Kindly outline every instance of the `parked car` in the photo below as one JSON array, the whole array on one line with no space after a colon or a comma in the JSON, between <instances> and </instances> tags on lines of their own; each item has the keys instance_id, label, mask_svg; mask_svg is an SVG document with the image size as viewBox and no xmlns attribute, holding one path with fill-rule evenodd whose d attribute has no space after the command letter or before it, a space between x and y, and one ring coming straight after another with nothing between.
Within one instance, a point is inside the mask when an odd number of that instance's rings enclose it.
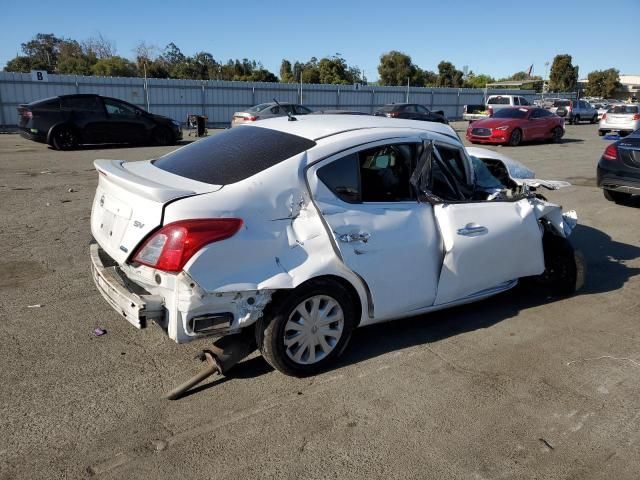
<instances>
[{"instance_id":1,"label":"parked car","mask_svg":"<svg viewBox=\"0 0 640 480\"><path fill-rule=\"evenodd\" d=\"M359 111L335 109L329 109L325 110L315 111L311 114L318 115L371 115L368 113Z\"/></svg>"},{"instance_id":2,"label":"parked car","mask_svg":"<svg viewBox=\"0 0 640 480\"><path fill-rule=\"evenodd\" d=\"M601 120L604 115L607 111L609 107L609 105L605 103L601 102L599 103L592 103L592 106L597 110L598 116L598 120Z\"/></svg>"},{"instance_id":3,"label":"parked car","mask_svg":"<svg viewBox=\"0 0 640 480\"><path fill-rule=\"evenodd\" d=\"M231 124L231 128L239 125L269 118L286 116L290 114L293 115L304 115L312 113L312 110L302 105L285 102L278 102L279 104L272 102L268 102L253 106L244 111L235 112L232 117Z\"/></svg>"},{"instance_id":4,"label":"parked car","mask_svg":"<svg viewBox=\"0 0 640 480\"><path fill-rule=\"evenodd\" d=\"M476 121L467 128L466 138L473 143L507 144L511 146L518 146L522 141L543 140L560 142L564 134L564 120L546 109L534 107L518 107L514 108L506 108L496 111L491 118Z\"/></svg>"},{"instance_id":5,"label":"parked car","mask_svg":"<svg viewBox=\"0 0 640 480\"><path fill-rule=\"evenodd\" d=\"M553 105L549 110L557 115L564 118L569 124L577 124L583 121L590 121L590 123L596 123L598 116L598 111L590 104L586 101L582 100L576 100L560 99L554 101Z\"/></svg>"},{"instance_id":6,"label":"parked car","mask_svg":"<svg viewBox=\"0 0 640 480\"><path fill-rule=\"evenodd\" d=\"M385 105L377 109L374 113L375 116L383 116L391 118L395 118L416 120L443 123L448 125L448 121L443 111L432 111L423 105L406 103L395 103Z\"/></svg>"},{"instance_id":7,"label":"parked car","mask_svg":"<svg viewBox=\"0 0 640 480\"><path fill-rule=\"evenodd\" d=\"M178 344L209 336L248 333L269 363L285 374L308 375L325 368L343 352L355 327L417 315L486 298L514 287L520 278L536 276L542 284L560 293L572 293L580 283L580 267L567 238L576 222L575 212L563 214L561 207L544 200L533 191L542 185L526 167L490 150L475 148L471 157L451 127L439 123L354 115L307 115L293 122L281 117L227 130L150 161L95 160L98 183L91 216L91 231L97 243L90 246L93 277L99 291L113 308L138 329L154 321Z\"/></svg>"},{"instance_id":8,"label":"parked car","mask_svg":"<svg viewBox=\"0 0 640 480\"><path fill-rule=\"evenodd\" d=\"M463 112L462 119L471 122L489 117L489 112L486 105L482 104L467 104L463 106Z\"/></svg>"},{"instance_id":9,"label":"parked car","mask_svg":"<svg viewBox=\"0 0 640 480\"><path fill-rule=\"evenodd\" d=\"M603 189L605 198L616 203L624 203L633 195L640 195L640 129L628 136L607 146L597 166L597 185Z\"/></svg>"},{"instance_id":10,"label":"parked car","mask_svg":"<svg viewBox=\"0 0 640 480\"><path fill-rule=\"evenodd\" d=\"M618 132L622 135L626 135L640 128L640 107L636 104L620 104L611 106L603 116L599 123L599 135L603 136L607 133L614 131Z\"/></svg>"},{"instance_id":11,"label":"parked car","mask_svg":"<svg viewBox=\"0 0 640 480\"><path fill-rule=\"evenodd\" d=\"M490 117L497 111L504 108L509 108L515 106L530 106L531 104L524 97L515 95L492 95L487 97L486 104L468 104L463 106L463 112L462 119L472 122Z\"/></svg>"},{"instance_id":12,"label":"parked car","mask_svg":"<svg viewBox=\"0 0 640 480\"><path fill-rule=\"evenodd\" d=\"M122 100L91 94L79 94L77 95L64 95L22 104L18 107L19 119L19 126L22 136L28 139L45 143L59 150L72 149L82 144L96 144L113 143L173 145L182 138L182 131L179 122L163 116L149 113L138 107Z\"/></svg>"}]
</instances>

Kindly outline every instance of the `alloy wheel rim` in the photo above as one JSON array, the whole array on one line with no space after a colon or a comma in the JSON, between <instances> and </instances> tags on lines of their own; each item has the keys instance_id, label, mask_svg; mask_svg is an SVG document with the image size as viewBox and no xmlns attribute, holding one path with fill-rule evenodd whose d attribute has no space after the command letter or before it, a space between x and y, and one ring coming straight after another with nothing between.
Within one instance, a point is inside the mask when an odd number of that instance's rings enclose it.
<instances>
[{"instance_id":1,"label":"alloy wheel rim","mask_svg":"<svg viewBox=\"0 0 640 480\"><path fill-rule=\"evenodd\" d=\"M334 350L341 339L344 327L344 313L339 303L331 297L326 295L315 295L299 303L290 315L284 329L284 343L287 356L296 364L308 365L316 363L324 359Z\"/></svg>"},{"instance_id":2,"label":"alloy wheel rim","mask_svg":"<svg viewBox=\"0 0 640 480\"><path fill-rule=\"evenodd\" d=\"M58 138L59 138L63 147L69 147L73 145L74 143L74 138L73 133L67 130L64 130L58 134Z\"/></svg>"}]
</instances>

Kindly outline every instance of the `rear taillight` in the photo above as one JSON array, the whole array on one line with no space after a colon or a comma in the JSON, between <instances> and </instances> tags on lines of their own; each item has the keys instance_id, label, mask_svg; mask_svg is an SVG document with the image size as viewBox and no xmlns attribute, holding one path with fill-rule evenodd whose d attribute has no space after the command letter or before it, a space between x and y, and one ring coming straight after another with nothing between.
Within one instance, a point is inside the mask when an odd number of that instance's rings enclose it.
<instances>
[{"instance_id":1,"label":"rear taillight","mask_svg":"<svg viewBox=\"0 0 640 480\"><path fill-rule=\"evenodd\" d=\"M255 116L247 116L249 117L244 117L244 120L247 121L256 121L257 119L257 117Z\"/></svg>"},{"instance_id":2,"label":"rear taillight","mask_svg":"<svg viewBox=\"0 0 640 480\"><path fill-rule=\"evenodd\" d=\"M634 114L632 118L632 120L637 121L635 120L640 120L640 114Z\"/></svg>"},{"instance_id":3,"label":"rear taillight","mask_svg":"<svg viewBox=\"0 0 640 480\"><path fill-rule=\"evenodd\" d=\"M237 218L220 218L218 219L198 219L173 222L163 227L146 240L133 257L133 261L151 267L165 271L172 272L181 271L190 258L205 245L232 237L241 228L243 221Z\"/></svg>"},{"instance_id":4,"label":"rear taillight","mask_svg":"<svg viewBox=\"0 0 640 480\"><path fill-rule=\"evenodd\" d=\"M26 119L30 119L34 116L33 115L32 111L28 110L23 110L20 112L22 117Z\"/></svg>"},{"instance_id":5,"label":"rear taillight","mask_svg":"<svg viewBox=\"0 0 640 480\"><path fill-rule=\"evenodd\" d=\"M386 115L391 118L396 118L400 116L399 112L391 112Z\"/></svg>"},{"instance_id":6,"label":"rear taillight","mask_svg":"<svg viewBox=\"0 0 640 480\"><path fill-rule=\"evenodd\" d=\"M603 159L613 161L617 160L617 145L614 143L608 146L607 146L602 156Z\"/></svg>"},{"instance_id":7,"label":"rear taillight","mask_svg":"<svg viewBox=\"0 0 640 480\"><path fill-rule=\"evenodd\" d=\"M573 107L573 102L569 102L569 106L567 108L568 112L571 112Z\"/></svg>"},{"instance_id":8,"label":"rear taillight","mask_svg":"<svg viewBox=\"0 0 640 480\"><path fill-rule=\"evenodd\" d=\"M493 107L488 107L488 112L489 116L493 116L494 110L493 112Z\"/></svg>"},{"instance_id":9,"label":"rear taillight","mask_svg":"<svg viewBox=\"0 0 640 480\"><path fill-rule=\"evenodd\" d=\"M602 119L606 119L607 118L607 114L605 112L602 117Z\"/></svg>"}]
</instances>

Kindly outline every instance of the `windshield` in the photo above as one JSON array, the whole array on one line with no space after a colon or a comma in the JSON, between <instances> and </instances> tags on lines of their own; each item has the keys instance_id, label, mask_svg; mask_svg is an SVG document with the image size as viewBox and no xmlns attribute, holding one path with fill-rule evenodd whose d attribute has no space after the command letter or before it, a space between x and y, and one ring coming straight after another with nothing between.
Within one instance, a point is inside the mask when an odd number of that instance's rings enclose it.
<instances>
[{"instance_id":1,"label":"windshield","mask_svg":"<svg viewBox=\"0 0 640 480\"><path fill-rule=\"evenodd\" d=\"M264 103L252 107L246 110L247 112L254 113L258 112L267 108L271 106L273 104L269 103Z\"/></svg>"},{"instance_id":2,"label":"windshield","mask_svg":"<svg viewBox=\"0 0 640 480\"><path fill-rule=\"evenodd\" d=\"M377 110L384 112L391 112L398 108L398 105L386 105L381 107Z\"/></svg>"},{"instance_id":3,"label":"windshield","mask_svg":"<svg viewBox=\"0 0 640 480\"><path fill-rule=\"evenodd\" d=\"M529 110L521 108L505 108L497 111L493 114L492 118L506 118L519 119L528 117Z\"/></svg>"}]
</instances>

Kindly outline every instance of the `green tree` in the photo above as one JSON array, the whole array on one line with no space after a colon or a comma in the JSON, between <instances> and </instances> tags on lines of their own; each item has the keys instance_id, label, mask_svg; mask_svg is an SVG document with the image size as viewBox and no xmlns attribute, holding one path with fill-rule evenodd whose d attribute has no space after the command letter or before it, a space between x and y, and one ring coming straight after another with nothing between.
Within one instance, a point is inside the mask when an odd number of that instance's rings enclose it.
<instances>
[{"instance_id":1,"label":"green tree","mask_svg":"<svg viewBox=\"0 0 640 480\"><path fill-rule=\"evenodd\" d=\"M279 74L280 72L280 81L284 83L295 83L296 79L293 72L291 62L285 59L283 59L281 63L280 69Z\"/></svg>"},{"instance_id":2,"label":"green tree","mask_svg":"<svg viewBox=\"0 0 640 480\"><path fill-rule=\"evenodd\" d=\"M64 74L91 75L91 68L98 60L92 51L85 51L78 41L72 40L62 40L58 46L58 55L56 69L56 73Z\"/></svg>"},{"instance_id":3,"label":"green tree","mask_svg":"<svg viewBox=\"0 0 640 480\"><path fill-rule=\"evenodd\" d=\"M132 62L122 57L114 56L109 58L105 58L98 61L90 68L93 75L102 76L109 76L132 77L137 75L136 65Z\"/></svg>"},{"instance_id":4,"label":"green tree","mask_svg":"<svg viewBox=\"0 0 640 480\"><path fill-rule=\"evenodd\" d=\"M446 61L441 61L438 65L438 73L437 86L442 87L452 87L457 88L462 87L463 83L463 77L464 75L462 71L456 69L454 65L450 62Z\"/></svg>"},{"instance_id":5,"label":"green tree","mask_svg":"<svg viewBox=\"0 0 640 480\"><path fill-rule=\"evenodd\" d=\"M475 74L470 71L463 83L464 88L485 88L487 84L495 82L495 79L489 75L483 74Z\"/></svg>"},{"instance_id":6,"label":"green tree","mask_svg":"<svg viewBox=\"0 0 640 480\"><path fill-rule=\"evenodd\" d=\"M619 72L617 69L612 68L600 71L598 70L588 73L588 83L586 89L586 95L605 98L611 97L616 90L620 87L619 76Z\"/></svg>"},{"instance_id":7,"label":"green tree","mask_svg":"<svg viewBox=\"0 0 640 480\"><path fill-rule=\"evenodd\" d=\"M16 57L8 61L4 68L4 71L11 72L20 72L27 73L33 69L33 65L30 57L26 56L16 56Z\"/></svg>"},{"instance_id":8,"label":"green tree","mask_svg":"<svg viewBox=\"0 0 640 480\"><path fill-rule=\"evenodd\" d=\"M42 70L46 70L50 73L54 73L57 62L59 45L62 40L51 33L46 34L42 33L38 33L29 41L21 44L22 51L30 60L32 69Z\"/></svg>"},{"instance_id":9,"label":"green tree","mask_svg":"<svg viewBox=\"0 0 640 480\"><path fill-rule=\"evenodd\" d=\"M380 56L380 62L378 66L379 80L380 85L393 86L406 85L408 80L416 86L422 86L424 83L424 78L419 69L414 65L410 56L402 52L393 50Z\"/></svg>"},{"instance_id":10,"label":"green tree","mask_svg":"<svg viewBox=\"0 0 640 480\"><path fill-rule=\"evenodd\" d=\"M551 91L562 92L566 92L573 91L577 85L578 77L578 66L572 66L572 56L567 54L555 55L551 68L549 79L549 87Z\"/></svg>"}]
</instances>

